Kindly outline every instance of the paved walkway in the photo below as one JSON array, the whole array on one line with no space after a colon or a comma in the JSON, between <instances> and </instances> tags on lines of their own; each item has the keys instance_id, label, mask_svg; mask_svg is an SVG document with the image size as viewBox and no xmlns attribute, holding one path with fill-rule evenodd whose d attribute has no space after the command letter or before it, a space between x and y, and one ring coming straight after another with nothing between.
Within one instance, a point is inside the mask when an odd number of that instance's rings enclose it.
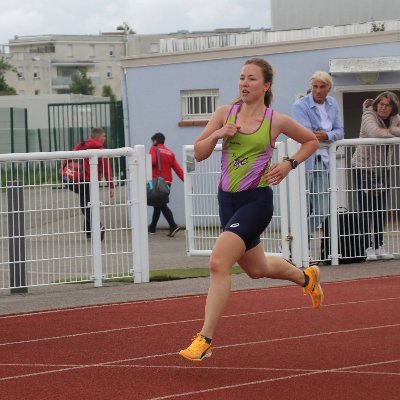
<instances>
[{"instance_id":1,"label":"paved walkway","mask_svg":"<svg viewBox=\"0 0 400 400\"><path fill-rule=\"evenodd\" d=\"M56 285L49 287L30 288L27 294L10 294L0 291L0 315L24 312L30 312L83 306L164 298L188 295L207 294L209 278L197 278L172 281L137 284L121 283L107 284L100 288L94 288L92 284L82 284ZM185 247L185 236L184 231L179 232L175 238L170 238L166 236L167 231L159 231L156 235L149 236L150 258L150 269L208 267L208 257L187 257ZM400 264L398 259L390 261L380 261L334 266L321 266L322 280L326 282L382 276L400 275ZM288 285L287 281L267 280L252 280L244 274L232 276L233 290L241 290Z\"/></svg>"}]
</instances>

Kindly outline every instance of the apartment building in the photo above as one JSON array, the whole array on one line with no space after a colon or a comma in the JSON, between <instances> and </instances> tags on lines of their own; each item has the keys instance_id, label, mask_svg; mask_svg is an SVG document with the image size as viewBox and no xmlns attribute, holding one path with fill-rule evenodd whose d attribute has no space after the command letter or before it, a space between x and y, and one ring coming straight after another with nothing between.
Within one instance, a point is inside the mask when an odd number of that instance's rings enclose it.
<instances>
[{"instance_id":1,"label":"apartment building","mask_svg":"<svg viewBox=\"0 0 400 400\"><path fill-rule=\"evenodd\" d=\"M9 52L6 56L7 61L16 68L17 73L7 72L6 79L8 84L16 89L17 93L21 95L58 94L68 93L72 75L81 69L86 71L96 89L94 95L101 95L103 85L110 85L114 93L120 98L120 69L119 60L126 55L127 34L117 32L113 34L89 35L51 35L24 37L16 37L8 42Z\"/></svg>"},{"instance_id":2,"label":"apartment building","mask_svg":"<svg viewBox=\"0 0 400 400\"><path fill-rule=\"evenodd\" d=\"M166 40L173 38L180 40L184 38L199 37L206 38L210 36L225 37L225 35L249 31L249 27L236 29L219 29L209 32L198 32L180 31L175 33L138 35L125 30L95 35L64 35L16 36L5 46L1 52L10 64L16 69L17 73L10 71L6 74L7 83L16 89L18 95L68 94L72 75L81 69L85 71L95 87L95 96L101 96L103 85L110 85L118 100L121 98L121 59L128 56L148 56L162 52L168 51L163 44ZM8 52L4 51L5 47L8 47Z\"/></svg>"}]
</instances>

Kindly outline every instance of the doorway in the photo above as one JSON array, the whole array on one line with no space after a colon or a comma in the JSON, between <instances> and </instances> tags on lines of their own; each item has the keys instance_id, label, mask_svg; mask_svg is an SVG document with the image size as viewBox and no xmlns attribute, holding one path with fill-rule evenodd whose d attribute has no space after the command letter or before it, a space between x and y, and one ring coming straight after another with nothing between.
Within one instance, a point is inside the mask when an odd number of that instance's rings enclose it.
<instances>
[{"instance_id":1,"label":"doorway","mask_svg":"<svg viewBox=\"0 0 400 400\"><path fill-rule=\"evenodd\" d=\"M358 138L359 136L361 122L363 102L367 99L373 99L385 90L380 89L375 91L355 92L343 92L343 107L344 131L345 133L344 138L347 139L354 138ZM400 90L390 90L393 92L400 98Z\"/></svg>"}]
</instances>

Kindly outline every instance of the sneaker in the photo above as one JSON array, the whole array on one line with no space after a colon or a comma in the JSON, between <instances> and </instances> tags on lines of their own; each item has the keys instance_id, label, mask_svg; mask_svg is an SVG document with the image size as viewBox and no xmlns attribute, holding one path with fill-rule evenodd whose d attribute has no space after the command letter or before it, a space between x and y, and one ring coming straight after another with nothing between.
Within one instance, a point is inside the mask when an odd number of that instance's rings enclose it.
<instances>
[{"instance_id":1,"label":"sneaker","mask_svg":"<svg viewBox=\"0 0 400 400\"><path fill-rule=\"evenodd\" d=\"M202 335L198 334L193 338L191 345L187 348L179 352L179 355L191 361L200 361L204 358L212 356L211 349L211 344L207 343L205 339Z\"/></svg>"},{"instance_id":2,"label":"sneaker","mask_svg":"<svg viewBox=\"0 0 400 400\"><path fill-rule=\"evenodd\" d=\"M385 248L384 246L380 246L375 252L378 259L389 260L394 258L393 254L389 253Z\"/></svg>"},{"instance_id":3,"label":"sneaker","mask_svg":"<svg viewBox=\"0 0 400 400\"><path fill-rule=\"evenodd\" d=\"M323 291L319 283L319 268L316 266L310 266L303 271L309 278L309 282L307 286L303 288L304 295L310 295L312 302L314 308L319 308L322 304L324 300L324 296Z\"/></svg>"},{"instance_id":4,"label":"sneaker","mask_svg":"<svg viewBox=\"0 0 400 400\"><path fill-rule=\"evenodd\" d=\"M151 235L157 234L156 233L156 231L153 227L152 229L149 225L148 229L148 233Z\"/></svg>"},{"instance_id":5,"label":"sneaker","mask_svg":"<svg viewBox=\"0 0 400 400\"><path fill-rule=\"evenodd\" d=\"M375 248L371 247L370 247L366 249L366 256L367 256L366 260L369 261L374 261L378 259Z\"/></svg>"},{"instance_id":6,"label":"sneaker","mask_svg":"<svg viewBox=\"0 0 400 400\"><path fill-rule=\"evenodd\" d=\"M174 237L177 232L181 229L179 226L174 227L176 228L170 229L169 235L168 233L167 236L172 237Z\"/></svg>"}]
</instances>

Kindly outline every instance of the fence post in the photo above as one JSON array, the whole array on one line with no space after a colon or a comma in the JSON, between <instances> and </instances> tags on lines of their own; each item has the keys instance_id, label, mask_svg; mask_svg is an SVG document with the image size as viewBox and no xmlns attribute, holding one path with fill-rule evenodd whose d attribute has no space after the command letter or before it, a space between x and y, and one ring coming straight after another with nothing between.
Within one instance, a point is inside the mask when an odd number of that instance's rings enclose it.
<instances>
[{"instance_id":1,"label":"fence post","mask_svg":"<svg viewBox=\"0 0 400 400\"><path fill-rule=\"evenodd\" d=\"M308 267L311 261L310 256L310 244L308 220L308 203L309 199L308 194L309 194L309 190L307 182L308 177L304 162L300 164L299 169L300 197L300 219L300 228L301 232L306 232L306 234L302 236L302 264L304 268Z\"/></svg>"},{"instance_id":2,"label":"fence post","mask_svg":"<svg viewBox=\"0 0 400 400\"><path fill-rule=\"evenodd\" d=\"M8 218L9 253L9 274L11 293L24 293L28 292L26 274L26 254L25 243L24 220L24 211L23 188L22 182L13 181L7 183Z\"/></svg>"},{"instance_id":3,"label":"fence post","mask_svg":"<svg viewBox=\"0 0 400 400\"><path fill-rule=\"evenodd\" d=\"M193 218L193 205L191 197L192 195L192 187L193 185L191 177L190 172L194 172L195 168L194 149L193 145L184 145L183 148L184 177L184 194L185 198L184 202L185 206L185 223L186 225L185 236L187 247L186 245L186 250L188 257L190 254L190 250L195 248L193 233L194 231Z\"/></svg>"},{"instance_id":4,"label":"fence post","mask_svg":"<svg viewBox=\"0 0 400 400\"><path fill-rule=\"evenodd\" d=\"M288 193L289 205L290 227L290 232L292 236L291 248L292 256L292 261L297 267L302 267L304 258L302 253L304 234L307 236L307 230L302 230L302 206L300 189L300 181L301 167L305 166L300 165L298 168L290 172L288 176L288 183L289 189ZM299 146L294 140L288 139L287 143L288 153L290 155L296 152Z\"/></svg>"},{"instance_id":5,"label":"fence post","mask_svg":"<svg viewBox=\"0 0 400 400\"><path fill-rule=\"evenodd\" d=\"M338 190L337 183L337 147L336 143L332 143L329 147L329 151L330 163L329 167L330 185L330 218L331 254L330 253L331 261L331 265L339 265L338 244L338 239L337 208L337 194Z\"/></svg>"},{"instance_id":6,"label":"fence post","mask_svg":"<svg viewBox=\"0 0 400 400\"><path fill-rule=\"evenodd\" d=\"M132 232L132 238L133 260L134 264L133 268L134 282L137 283L149 282L149 256L147 218L146 180L146 170L145 166L146 162L145 149L143 145L136 145L134 148L134 154L128 156L128 171L127 169L128 177L129 191L131 203L131 209L130 216Z\"/></svg>"},{"instance_id":7,"label":"fence post","mask_svg":"<svg viewBox=\"0 0 400 400\"><path fill-rule=\"evenodd\" d=\"M101 239L100 216L100 197L99 192L98 169L98 156L93 156L89 158L90 168L90 201L88 205L91 209L91 237L93 257L93 269L94 287L101 287L103 278L102 269Z\"/></svg>"},{"instance_id":8,"label":"fence post","mask_svg":"<svg viewBox=\"0 0 400 400\"><path fill-rule=\"evenodd\" d=\"M286 259L291 259L290 250L290 244L292 239L289 233L289 216L287 188L287 182L285 178L279 185L279 198L280 208L281 222L280 226L281 232L281 247L282 257ZM278 160L281 160L286 154L286 142L280 142L275 144L277 151Z\"/></svg>"}]
</instances>

